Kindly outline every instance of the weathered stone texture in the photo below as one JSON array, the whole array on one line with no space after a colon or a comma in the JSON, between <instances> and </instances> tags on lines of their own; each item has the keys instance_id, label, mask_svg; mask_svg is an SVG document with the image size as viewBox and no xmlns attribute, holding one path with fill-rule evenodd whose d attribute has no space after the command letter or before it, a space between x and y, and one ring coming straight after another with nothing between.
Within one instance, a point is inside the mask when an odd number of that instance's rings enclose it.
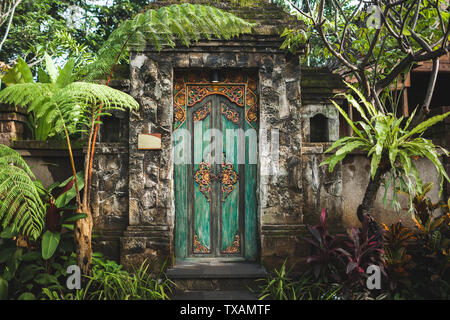
<instances>
[{"instance_id":1,"label":"weathered stone texture","mask_svg":"<svg viewBox=\"0 0 450 320\"><path fill-rule=\"evenodd\" d=\"M329 172L328 166L320 166L320 164L326 157L323 155L324 147L317 146L312 148L305 146L302 152L302 157L303 173L302 177L303 185L303 193L304 199L302 204L304 213L304 222L307 224L317 224L321 213L322 209L326 209L329 225L339 229L342 225L342 207L343 203L342 190L342 177L340 164L337 164L333 172Z\"/></svg>"},{"instance_id":2,"label":"weathered stone texture","mask_svg":"<svg viewBox=\"0 0 450 320\"><path fill-rule=\"evenodd\" d=\"M91 206L94 222L94 232L96 236L93 241L94 250L99 250L106 256L112 259L119 260L120 253L119 246L119 239L128 224L128 148L121 143L98 143L96 150L95 159L93 167L91 197Z\"/></svg>"},{"instance_id":3,"label":"weathered stone texture","mask_svg":"<svg viewBox=\"0 0 450 320\"><path fill-rule=\"evenodd\" d=\"M8 105L0 105L0 143L5 145L10 146L13 140L21 139L25 138L26 125L27 121L27 115L25 109Z\"/></svg>"}]
</instances>

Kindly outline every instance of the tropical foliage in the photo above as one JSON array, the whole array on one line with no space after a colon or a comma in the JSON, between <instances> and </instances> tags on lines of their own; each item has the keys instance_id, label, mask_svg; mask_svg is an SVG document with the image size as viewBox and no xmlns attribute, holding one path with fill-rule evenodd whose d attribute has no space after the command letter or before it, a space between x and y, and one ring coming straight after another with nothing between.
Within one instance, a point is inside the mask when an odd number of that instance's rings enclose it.
<instances>
[{"instance_id":1,"label":"tropical foliage","mask_svg":"<svg viewBox=\"0 0 450 320\"><path fill-rule=\"evenodd\" d=\"M424 299L448 299L450 295L449 273L450 257L450 217L449 212L450 198L446 204L440 202L436 204L431 202L430 198L425 195L432 189L432 184L428 183L423 186L424 192L414 195L414 209L412 217L415 224L413 228L403 225L401 221L389 226L384 225L385 230L384 235L385 263L392 295L397 298Z\"/></svg>"},{"instance_id":2,"label":"tropical foliage","mask_svg":"<svg viewBox=\"0 0 450 320\"><path fill-rule=\"evenodd\" d=\"M403 0L398 1L382 0L377 2L338 0L334 1L318 0L273 0L283 6L292 14L297 16L307 26L305 31L297 29L287 30L284 34L286 38L285 47L292 51L309 40L315 44L320 41L321 45L313 52L329 62L329 66L344 77L353 78L358 82L359 88L367 100L381 109L381 97L383 92L390 90L393 82L401 80L414 64L424 61L433 61L432 72L424 99L419 111L419 116L428 113L439 69L439 58L447 53L450 48L450 15L448 11L448 1L444 0L411 1Z\"/></svg>"},{"instance_id":3,"label":"tropical foliage","mask_svg":"<svg viewBox=\"0 0 450 320\"><path fill-rule=\"evenodd\" d=\"M98 1L90 1L42 0L38 1L28 0L9 0L5 2L14 2L18 4L12 17L9 32L7 32L6 24L0 27L0 34L5 36L4 44L0 51L0 60L12 65L18 57L23 57L27 64L34 66L40 64L44 57L44 52L59 60L74 58L78 66L91 62L102 42L119 23L137 13L149 0L119 0L109 1L108 5Z\"/></svg>"},{"instance_id":4,"label":"tropical foliage","mask_svg":"<svg viewBox=\"0 0 450 320\"><path fill-rule=\"evenodd\" d=\"M69 292L60 288L50 287L42 289L46 299L53 300L169 300L169 295L173 292L171 288L173 284L162 272L156 275L151 273L148 264L144 261L140 266L132 272L125 271L122 266L111 260L105 260L101 257L93 257L92 276L85 276L86 283L84 287L74 292Z\"/></svg>"},{"instance_id":5,"label":"tropical foliage","mask_svg":"<svg viewBox=\"0 0 450 320\"><path fill-rule=\"evenodd\" d=\"M342 294L360 290L365 287L365 281L367 277L366 271L369 265L376 265L384 272L382 260L383 249L380 241L373 235L369 235L369 220L366 216L360 229L352 227L348 234L333 234L328 230L326 216L326 212L323 208L320 218L319 224L315 226L308 225L307 228L311 234L311 238L304 238L307 242L311 244L311 254L306 261L311 268L306 273L311 273L315 279L321 283L338 283L342 286L341 291Z\"/></svg>"},{"instance_id":6,"label":"tropical foliage","mask_svg":"<svg viewBox=\"0 0 450 320\"><path fill-rule=\"evenodd\" d=\"M2 229L11 228L17 229L23 234L33 239L37 239L40 235L44 227L45 211L45 207L39 192L38 187L33 180L34 175L29 167L19 154L15 151L0 143L0 219Z\"/></svg>"},{"instance_id":7,"label":"tropical foliage","mask_svg":"<svg viewBox=\"0 0 450 320\"><path fill-rule=\"evenodd\" d=\"M259 299L262 300L266 299L271 300L327 300L340 299L338 294L341 288L339 285L333 285L329 287L320 282L315 281L315 279L309 275L303 274L298 278L291 276L290 271L286 265L286 259L280 269L276 269L265 279L258 279L261 283L259 290Z\"/></svg>"},{"instance_id":8,"label":"tropical foliage","mask_svg":"<svg viewBox=\"0 0 450 320\"><path fill-rule=\"evenodd\" d=\"M338 282L342 280L342 278L338 271L340 265L344 264L341 253L338 251L341 249L344 235L334 235L329 232L326 217L326 211L323 209L320 216L319 224L315 226L307 225L307 228L311 234L312 238L303 238L311 245L313 253L306 260L310 267L310 272L313 274L314 278L323 282L327 282L331 281Z\"/></svg>"},{"instance_id":9,"label":"tropical foliage","mask_svg":"<svg viewBox=\"0 0 450 320\"><path fill-rule=\"evenodd\" d=\"M28 107L28 111L33 111L38 119L44 117L45 123L50 125L53 132L63 134L66 139L72 168L73 176L77 176L72 151L69 131L73 132L79 130L87 133L88 139L87 145L89 152L93 143L92 139L94 128L101 116L108 115L107 111L114 110L125 110L136 109L140 106L132 97L120 91L104 85L84 82L75 82L72 72L75 61L71 58L63 68L58 70L50 58L46 56L47 73L39 73L45 82L34 83L30 80L31 74L21 76L28 78L29 82L11 85L0 91L0 102ZM87 153L85 165L85 175L84 180L88 186L84 189L84 196L82 201L77 179L75 185L77 209L77 214L86 213L87 217L77 222L80 233L77 238L86 237L90 240L92 229L92 220L89 207L89 184L87 167L93 154ZM88 252L86 259L79 258L83 261L90 261L91 250L89 240L88 247L82 252Z\"/></svg>"},{"instance_id":10,"label":"tropical foliage","mask_svg":"<svg viewBox=\"0 0 450 320\"><path fill-rule=\"evenodd\" d=\"M319 225L310 227L311 235L308 241L311 245L311 255L306 259L311 268L297 279L301 280L305 277L316 279L315 286L329 288L340 288L333 299L447 299L450 295L450 286L448 281L450 260L449 258L450 218L448 211L449 204L431 211L426 224L419 222L419 211L412 212L416 227L407 227L400 221L389 226L384 225L383 239L378 240L368 235L367 221L360 229L352 228L348 234L334 234L327 231L327 238L319 237L319 233L323 233L326 217L323 210ZM293 289L296 279L288 277L283 267L263 288L262 292L268 297L275 299L293 299ZM368 266L377 265L381 273L380 289L374 290L369 290L366 285ZM314 270L327 270L326 278ZM328 252L328 257L334 258L322 259L324 254L320 252ZM309 288L304 283L302 287Z\"/></svg>"},{"instance_id":11,"label":"tropical foliage","mask_svg":"<svg viewBox=\"0 0 450 320\"><path fill-rule=\"evenodd\" d=\"M144 50L147 45L158 51L167 46L174 47L178 42L186 46L203 38L210 39L214 37L227 39L250 31L252 25L244 20L239 18L232 14L213 7L186 3L179 5L173 5L161 8L157 10L151 9L143 13L137 14L133 19L124 21L119 27L112 32L108 39L98 51L98 57L94 63L87 65L85 72L88 79L93 79L112 74L114 66L128 58L127 46L132 46L134 50Z\"/></svg>"},{"instance_id":12,"label":"tropical foliage","mask_svg":"<svg viewBox=\"0 0 450 320\"><path fill-rule=\"evenodd\" d=\"M341 161L351 152L357 149L365 152L371 160L370 169L370 175L371 179L365 193L362 203L358 209L358 215L361 221L363 214L367 213L372 206L384 174L389 173L388 179L386 178L384 198L385 204L387 192L391 186L394 192L392 204L399 209L399 203L397 197L397 188L408 190L411 195L417 191L421 192L421 182L418 171L412 159L422 157L431 161L441 178L440 195L442 191L444 179L450 180L439 158L441 153L448 156L448 151L433 144L432 141L423 137L424 132L432 126L449 116L450 112L432 117L414 127L410 126L414 118L415 110L407 120L383 109L379 109L367 101L361 93L351 85L347 85L361 101L360 103L352 94L341 94L348 100L350 104L361 115L362 121L352 121L347 114L336 102L332 101L335 106L353 130L355 135L342 138L333 143L325 153L335 152L320 165L329 165L329 172L333 171L337 163ZM414 198L410 197L410 209L413 209L412 202Z\"/></svg>"},{"instance_id":13,"label":"tropical foliage","mask_svg":"<svg viewBox=\"0 0 450 320\"><path fill-rule=\"evenodd\" d=\"M67 266L75 262L68 257L74 252L73 230L75 221L85 217L86 215L74 214L74 207L69 205L76 195L73 186L74 179L71 177L61 184L57 182L45 189L39 180L33 181L38 195L41 199L36 205L43 205L44 211L44 216L35 217L43 227L30 237L23 229L17 227L13 220L7 225L2 225L0 236L0 283L3 283L4 292L0 294L0 299L12 298L25 299L34 299L42 296L42 286L56 286L63 288L60 284L65 278L65 271ZM27 211L24 215L33 217L33 212ZM78 177L79 185L83 185L81 177ZM9 210L14 213L15 209L13 207Z\"/></svg>"},{"instance_id":14,"label":"tropical foliage","mask_svg":"<svg viewBox=\"0 0 450 320\"><path fill-rule=\"evenodd\" d=\"M7 80L14 74L16 79L20 73L20 81L14 85L8 81L9 86L0 92L0 102L23 106L28 106L28 112L33 113L36 120L35 136L41 140L45 140L52 135L69 133L73 134L80 130L87 129L91 124L93 115L95 119L99 116L98 105L102 102L104 111L128 108L137 108L138 106L134 99L122 92L103 85L81 82L74 82L75 78L73 73L74 59L70 59L63 68L58 70L50 57L45 55L47 73L43 69L39 69L39 82L35 83L31 72L23 60L19 60L18 66L3 78Z\"/></svg>"}]
</instances>

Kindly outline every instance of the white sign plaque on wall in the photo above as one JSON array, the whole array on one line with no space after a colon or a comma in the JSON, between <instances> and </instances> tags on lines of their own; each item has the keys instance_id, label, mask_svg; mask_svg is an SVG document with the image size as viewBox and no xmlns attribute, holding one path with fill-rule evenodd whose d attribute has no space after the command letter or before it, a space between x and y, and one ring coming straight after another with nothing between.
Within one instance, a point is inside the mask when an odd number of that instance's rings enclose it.
<instances>
[{"instance_id":1,"label":"white sign plaque on wall","mask_svg":"<svg viewBox=\"0 0 450 320\"><path fill-rule=\"evenodd\" d=\"M161 134L159 133L154 133L150 134L139 134L138 137L138 150L160 150L161 148Z\"/></svg>"}]
</instances>

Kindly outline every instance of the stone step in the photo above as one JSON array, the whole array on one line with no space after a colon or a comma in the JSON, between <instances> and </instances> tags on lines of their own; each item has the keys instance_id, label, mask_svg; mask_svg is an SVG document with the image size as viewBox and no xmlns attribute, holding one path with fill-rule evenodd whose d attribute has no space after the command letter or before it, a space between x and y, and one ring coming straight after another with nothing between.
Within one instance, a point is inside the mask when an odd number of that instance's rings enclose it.
<instances>
[{"instance_id":1,"label":"stone step","mask_svg":"<svg viewBox=\"0 0 450 320\"><path fill-rule=\"evenodd\" d=\"M249 292L257 290L259 284L257 280L265 278L267 274L266 270L260 264L245 262L231 262L216 260L210 260L203 262L191 262L185 261L181 263L177 263L173 268L167 270L166 274L168 278L172 280L176 285L175 291L179 293L181 292L212 291L236 291Z\"/></svg>"}]
</instances>

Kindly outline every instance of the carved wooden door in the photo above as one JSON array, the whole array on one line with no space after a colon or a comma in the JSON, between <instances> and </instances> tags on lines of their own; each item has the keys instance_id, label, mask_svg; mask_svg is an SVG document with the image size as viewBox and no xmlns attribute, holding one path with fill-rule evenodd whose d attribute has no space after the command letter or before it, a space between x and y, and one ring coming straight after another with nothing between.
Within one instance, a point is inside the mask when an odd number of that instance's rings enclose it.
<instances>
[{"instance_id":1,"label":"carved wooden door","mask_svg":"<svg viewBox=\"0 0 450 320\"><path fill-rule=\"evenodd\" d=\"M184 128L182 160L175 164L175 188L176 226L175 243L177 256L183 258L216 258L220 257L227 258L238 257L253 261L256 257L257 244L256 233L256 154L256 131L246 119L246 110L227 94L210 92L204 96L185 110L185 120L177 131ZM207 86L195 88L201 90L212 90Z\"/></svg>"}]
</instances>

